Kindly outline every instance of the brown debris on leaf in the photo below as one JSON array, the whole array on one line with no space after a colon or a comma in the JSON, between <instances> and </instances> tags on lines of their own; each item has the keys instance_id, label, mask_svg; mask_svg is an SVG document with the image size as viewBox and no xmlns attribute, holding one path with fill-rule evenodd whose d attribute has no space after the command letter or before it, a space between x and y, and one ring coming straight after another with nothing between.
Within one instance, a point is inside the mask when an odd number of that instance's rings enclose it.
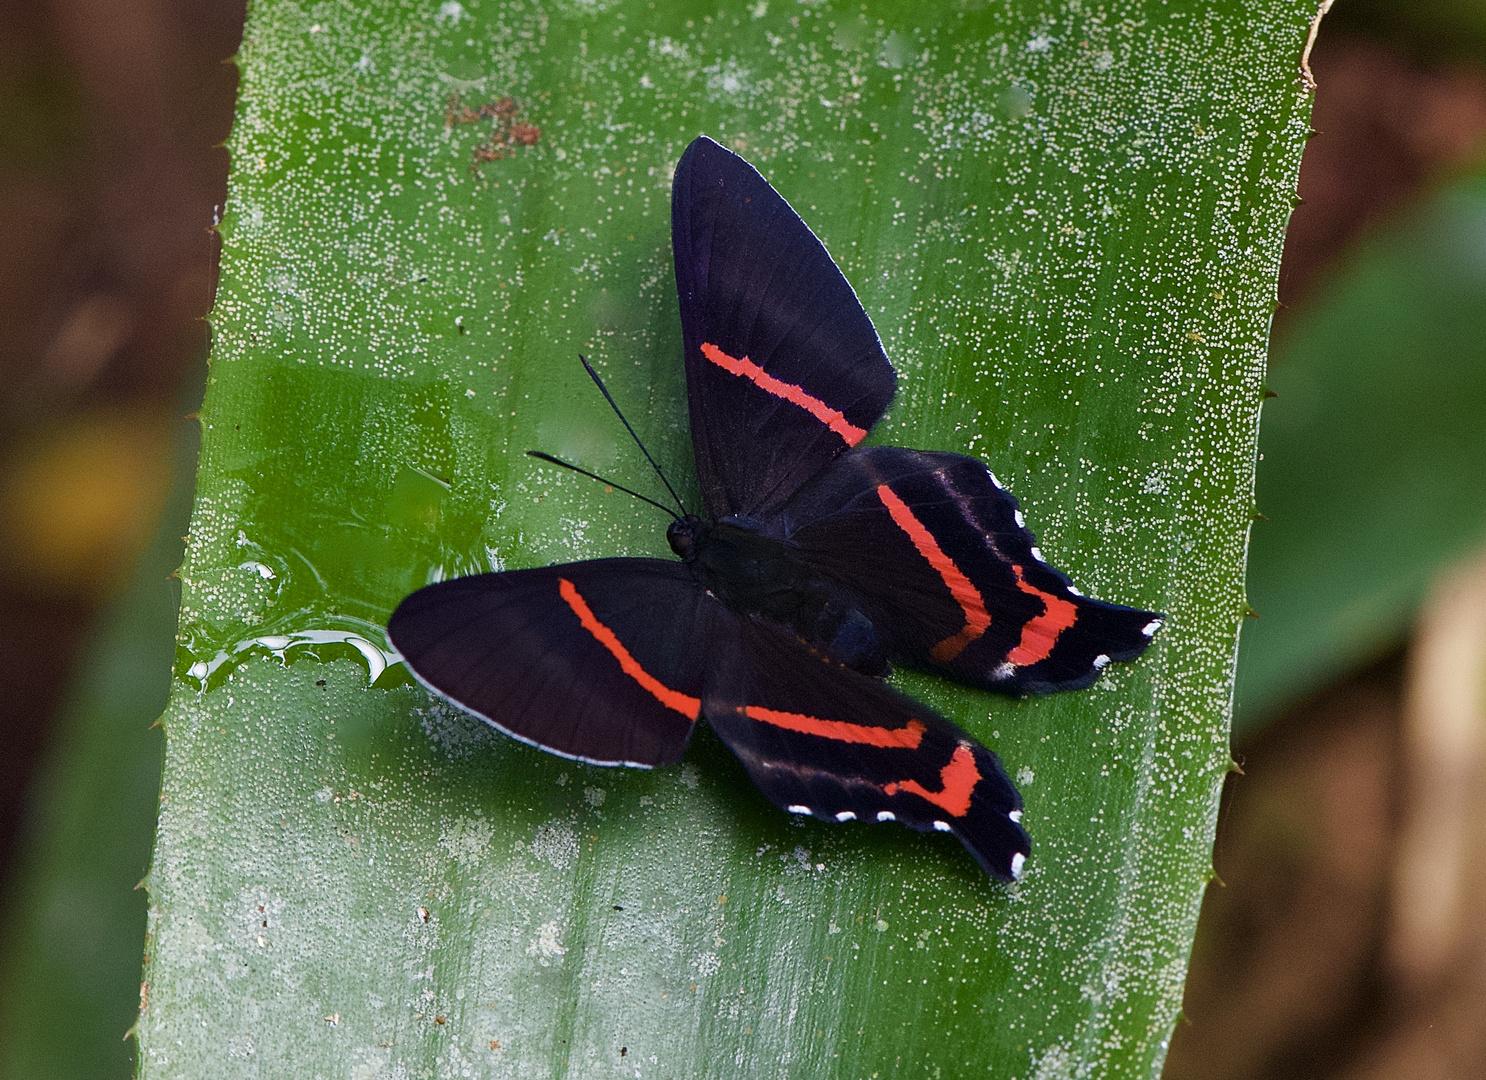
<instances>
[{"instance_id":1,"label":"brown debris on leaf","mask_svg":"<svg viewBox=\"0 0 1486 1080\"><path fill-rule=\"evenodd\" d=\"M535 146L540 138L542 129L521 119L522 107L509 96L505 96L496 101L473 106L462 103L457 94L451 94L446 105L445 119L446 127L475 123L488 119L493 122L490 136L473 149L471 167L476 173L480 164L513 156L519 146Z\"/></svg>"}]
</instances>

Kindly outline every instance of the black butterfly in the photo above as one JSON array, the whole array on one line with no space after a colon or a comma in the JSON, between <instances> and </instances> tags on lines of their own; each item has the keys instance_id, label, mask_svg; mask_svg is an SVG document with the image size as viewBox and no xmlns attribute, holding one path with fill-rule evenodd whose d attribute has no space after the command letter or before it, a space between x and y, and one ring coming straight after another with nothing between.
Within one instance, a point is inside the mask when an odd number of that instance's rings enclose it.
<instances>
[{"instance_id":1,"label":"black butterfly","mask_svg":"<svg viewBox=\"0 0 1486 1080\"><path fill-rule=\"evenodd\" d=\"M1108 662L1139 656L1161 621L1157 614L1087 599L1042 558L1014 500L980 460L951 453L858 446L895 395L895 374L861 303L820 242L780 195L744 160L705 137L688 147L674 174L672 227L694 450L706 516L677 516L666 537L681 561L618 557L463 578L431 585L404 599L388 623L390 639L425 686L518 739L587 763L652 767L681 759L699 719L705 718L769 800L790 812L835 821L888 821L955 834L992 877L1015 880L1031 847L1020 822L1022 801L996 756L932 709L892 689L881 678L895 660L974 686L1018 694L1087 687Z\"/></svg>"}]
</instances>

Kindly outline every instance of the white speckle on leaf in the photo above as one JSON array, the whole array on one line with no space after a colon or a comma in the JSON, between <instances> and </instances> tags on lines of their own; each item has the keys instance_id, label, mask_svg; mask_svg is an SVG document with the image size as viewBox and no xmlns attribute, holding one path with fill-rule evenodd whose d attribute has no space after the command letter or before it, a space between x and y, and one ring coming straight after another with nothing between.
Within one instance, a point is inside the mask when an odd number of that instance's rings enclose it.
<instances>
[{"instance_id":1,"label":"white speckle on leaf","mask_svg":"<svg viewBox=\"0 0 1486 1080\"><path fill-rule=\"evenodd\" d=\"M527 948L527 955L536 956L543 967L550 966L553 960L561 958L568 950L560 941L561 932L558 922L554 920L543 924L539 927L535 938Z\"/></svg>"},{"instance_id":2,"label":"white speckle on leaf","mask_svg":"<svg viewBox=\"0 0 1486 1080\"><path fill-rule=\"evenodd\" d=\"M535 836L530 845L532 855L558 869L565 869L578 855L580 851L579 842L573 829L565 823L553 821L539 827Z\"/></svg>"},{"instance_id":3,"label":"white speckle on leaf","mask_svg":"<svg viewBox=\"0 0 1486 1080\"><path fill-rule=\"evenodd\" d=\"M451 759L461 759L477 751L500 746L505 737L497 733L481 720L439 698L430 698L426 706L415 710L414 715L431 743L445 756Z\"/></svg>"},{"instance_id":4,"label":"white speckle on leaf","mask_svg":"<svg viewBox=\"0 0 1486 1080\"><path fill-rule=\"evenodd\" d=\"M917 42L911 35L895 30L888 35L883 44L881 65L890 69L900 69L905 67L914 59L917 52Z\"/></svg>"},{"instance_id":5,"label":"white speckle on leaf","mask_svg":"<svg viewBox=\"0 0 1486 1080\"><path fill-rule=\"evenodd\" d=\"M460 817L444 831L439 840L439 845L455 862L471 867L479 863L489 846L492 834L491 826L481 818Z\"/></svg>"}]
</instances>

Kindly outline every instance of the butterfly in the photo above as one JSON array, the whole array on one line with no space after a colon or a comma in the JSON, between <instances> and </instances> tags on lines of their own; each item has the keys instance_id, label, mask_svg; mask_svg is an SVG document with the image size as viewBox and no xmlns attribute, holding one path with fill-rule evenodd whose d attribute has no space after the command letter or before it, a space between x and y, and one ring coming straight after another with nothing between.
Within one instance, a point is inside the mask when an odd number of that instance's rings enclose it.
<instances>
[{"instance_id":1,"label":"butterfly","mask_svg":"<svg viewBox=\"0 0 1486 1080\"><path fill-rule=\"evenodd\" d=\"M996 755L944 717L883 681L895 662L969 685L1019 695L1087 687L1109 662L1137 658L1157 631L1160 615L1087 598L1043 558L1015 500L980 460L960 454L860 445L895 396L896 374L858 297L819 240L777 191L747 161L704 136L689 145L673 174L672 233L694 454L705 514L674 514L666 536L677 559L610 558L464 577L430 585L405 598L389 619L388 634L416 678L430 690L516 739L591 764L654 767L679 761L701 719L727 744L766 799L788 812L830 821L898 822L915 830L953 833L992 878L1018 879L1030 850L1019 794Z\"/></svg>"}]
</instances>

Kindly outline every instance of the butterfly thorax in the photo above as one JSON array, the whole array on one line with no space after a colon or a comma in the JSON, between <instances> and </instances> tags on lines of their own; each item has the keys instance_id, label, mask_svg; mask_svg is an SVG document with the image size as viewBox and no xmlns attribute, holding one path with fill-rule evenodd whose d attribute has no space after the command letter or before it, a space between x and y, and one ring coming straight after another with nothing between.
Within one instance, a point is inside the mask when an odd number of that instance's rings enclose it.
<instances>
[{"instance_id":1,"label":"butterfly thorax","mask_svg":"<svg viewBox=\"0 0 1486 1080\"><path fill-rule=\"evenodd\" d=\"M870 619L862 611L858 598L849 590L813 569L791 542L766 535L745 518L707 522L690 515L673 523L666 534L673 551L680 556L694 579L718 599L736 612L763 616L790 627L806 644L838 661L869 674L886 674L887 668L882 643Z\"/></svg>"}]
</instances>

